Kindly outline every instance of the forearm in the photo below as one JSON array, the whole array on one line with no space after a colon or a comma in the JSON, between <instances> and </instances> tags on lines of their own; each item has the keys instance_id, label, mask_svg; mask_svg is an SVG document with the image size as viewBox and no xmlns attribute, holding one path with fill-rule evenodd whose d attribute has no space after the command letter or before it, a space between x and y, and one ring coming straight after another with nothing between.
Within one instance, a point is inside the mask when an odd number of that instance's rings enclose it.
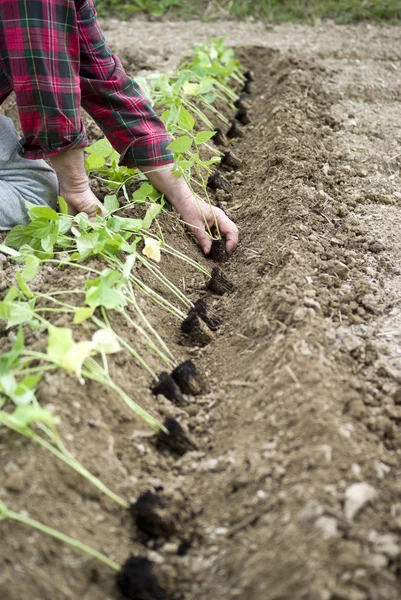
<instances>
[{"instance_id":1,"label":"forearm","mask_svg":"<svg viewBox=\"0 0 401 600\"><path fill-rule=\"evenodd\" d=\"M50 158L50 161L57 175L60 184L60 188L65 189L72 189L76 191L83 191L89 188L89 182L85 167L84 150L79 148L63 152Z\"/></svg>"},{"instance_id":2,"label":"forearm","mask_svg":"<svg viewBox=\"0 0 401 600\"><path fill-rule=\"evenodd\" d=\"M179 213L183 204L189 199L193 198L193 193L189 187L184 177L173 177L172 170L173 165L168 165L165 167L158 168L150 167L141 167L141 171L146 174L147 177L154 187L164 194L166 198L176 209Z\"/></svg>"}]
</instances>

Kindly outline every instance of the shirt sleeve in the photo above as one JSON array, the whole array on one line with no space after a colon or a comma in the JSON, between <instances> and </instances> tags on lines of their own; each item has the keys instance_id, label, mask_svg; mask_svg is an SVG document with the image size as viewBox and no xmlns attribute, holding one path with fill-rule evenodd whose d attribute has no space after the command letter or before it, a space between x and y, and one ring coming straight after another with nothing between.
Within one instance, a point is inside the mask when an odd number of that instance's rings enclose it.
<instances>
[{"instance_id":1,"label":"shirt sleeve","mask_svg":"<svg viewBox=\"0 0 401 600\"><path fill-rule=\"evenodd\" d=\"M138 84L126 74L118 57L112 53L106 42L98 22L92 0L87 0L78 13L78 22L81 44L81 68L80 73L81 81L82 105L97 123L113 146L121 155L120 164L130 167L151 166L161 166L173 162L173 155L166 147L172 141L162 121L157 117L149 101L143 94Z\"/></svg>"},{"instance_id":2,"label":"shirt sleeve","mask_svg":"<svg viewBox=\"0 0 401 600\"><path fill-rule=\"evenodd\" d=\"M80 116L81 105L92 116L112 145L121 155L120 164L130 167L161 166L173 163L173 155L167 148L171 138L137 84L126 74L120 62L107 45L97 20L96 12L92 0L61 0L26 2L16 2L12 0L1 0L0 5L0 51L0 63L3 70L12 82L16 97L24 136L21 141L20 152L25 158L36 159L51 156L72 148L85 147L88 143L86 131Z\"/></svg>"}]
</instances>

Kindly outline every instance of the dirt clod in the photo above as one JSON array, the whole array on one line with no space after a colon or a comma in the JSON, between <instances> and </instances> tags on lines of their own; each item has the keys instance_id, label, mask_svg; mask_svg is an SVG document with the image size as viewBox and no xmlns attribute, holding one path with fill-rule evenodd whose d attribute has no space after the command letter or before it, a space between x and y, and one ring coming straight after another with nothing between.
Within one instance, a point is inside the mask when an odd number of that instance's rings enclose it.
<instances>
[{"instance_id":1,"label":"dirt clod","mask_svg":"<svg viewBox=\"0 0 401 600\"><path fill-rule=\"evenodd\" d=\"M177 404L181 404L184 402L180 388L177 384L173 377L166 372L162 372L159 376L158 380L152 384L151 388L152 394L156 395L161 394L169 400Z\"/></svg>"},{"instance_id":2,"label":"dirt clod","mask_svg":"<svg viewBox=\"0 0 401 600\"><path fill-rule=\"evenodd\" d=\"M187 360L176 367L173 371L171 375L174 380L184 394L198 395L203 391L203 383L197 371L195 364L191 360Z\"/></svg>"},{"instance_id":3,"label":"dirt clod","mask_svg":"<svg viewBox=\"0 0 401 600\"><path fill-rule=\"evenodd\" d=\"M216 190L221 189L228 193L231 191L231 186L229 182L221 175L220 171L216 170L213 174L209 176L208 180L207 185L210 189Z\"/></svg>"},{"instance_id":4,"label":"dirt clod","mask_svg":"<svg viewBox=\"0 0 401 600\"><path fill-rule=\"evenodd\" d=\"M209 258L216 262L221 263L228 261L229 255L226 249L226 241L223 237L222 239L213 240L211 250L209 254Z\"/></svg>"},{"instance_id":5,"label":"dirt clod","mask_svg":"<svg viewBox=\"0 0 401 600\"><path fill-rule=\"evenodd\" d=\"M221 163L223 165L225 165L234 169L239 169L241 165L241 161L232 151L228 151L226 152L225 152L222 158Z\"/></svg>"},{"instance_id":6,"label":"dirt clod","mask_svg":"<svg viewBox=\"0 0 401 600\"><path fill-rule=\"evenodd\" d=\"M150 491L147 491L140 495L136 502L130 505L130 512L136 525L141 532L145 534L150 538L156 538L160 537L169 538L175 531L175 522L164 500L161 496Z\"/></svg>"},{"instance_id":7,"label":"dirt clod","mask_svg":"<svg viewBox=\"0 0 401 600\"><path fill-rule=\"evenodd\" d=\"M209 309L205 298L199 298L195 303L193 309L208 326L210 329L215 330L221 325L221 321L220 317L215 314L212 314Z\"/></svg>"},{"instance_id":8,"label":"dirt clod","mask_svg":"<svg viewBox=\"0 0 401 600\"><path fill-rule=\"evenodd\" d=\"M212 139L217 146L225 146L229 143L228 142L227 138L223 131L220 128L216 128L213 136Z\"/></svg>"},{"instance_id":9,"label":"dirt clod","mask_svg":"<svg viewBox=\"0 0 401 600\"><path fill-rule=\"evenodd\" d=\"M137 557L131 555L123 565L121 571L117 574L116 579L117 586L122 595L129 600L167 600L167 594L161 586L153 572L153 565L147 558L139 556Z\"/></svg>"},{"instance_id":10,"label":"dirt clod","mask_svg":"<svg viewBox=\"0 0 401 600\"><path fill-rule=\"evenodd\" d=\"M163 430L158 434L157 443L157 447L162 450L167 450L179 456L182 456L188 452L197 450L197 447L195 443L185 432L181 425L174 418L166 418L163 424L169 432L166 434Z\"/></svg>"},{"instance_id":11,"label":"dirt clod","mask_svg":"<svg viewBox=\"0 0 401 600\"><path fill-rule=\"evenodd\" d=\"M205 322L192 308L187 317L182 321L181 326L181 331L190 337L193 342L202 346L209 344L214 339L214 335Z\"/></svg>"},{"instance_id":12,"label":"dirt clod","mask_svg":"<svg viewBox=\"0 0 401 600\"><path fill-rule=\"evenodd\" d=\"M239 108L235 116L236 119L243 125L248 125L251 121L250 116L249 118L248 112L245 108L241 107L242 108Z\"/></svg>"},{"instance_id":13,"label":"dirt clod","mask_svg":"<svg viewBox=\"0 0 401 600\"><path fill-rule=\"evenodd\" d=\"M229 129L226 134L229 139L238 138L243 138L244 136L244 132L241 126L234 120L230 120L231 125Z\"/></svg>"},{"instance_id":14,"label":"dirt clod","mask_svg":"<svg viewBox=\"0 0 401 600\"><path fill-rule=\"evenodd\" d=\"M221 296L226 293L230 293L234 289L234 285L227 277L218 267L213 267L211 277L207 285L207 289L213 293Z\"/></svg>"},{"instance_id":15,"label":"dirt clod","mask_svg":"<svg viewBox=\"0 0 401 600\"><path fill-rule=\"evenodd\" d=\"M253 89L253 85L252 81L248 80L243 84L242 91L248 94L251 94Z\"/></svg>"}]
</instances>

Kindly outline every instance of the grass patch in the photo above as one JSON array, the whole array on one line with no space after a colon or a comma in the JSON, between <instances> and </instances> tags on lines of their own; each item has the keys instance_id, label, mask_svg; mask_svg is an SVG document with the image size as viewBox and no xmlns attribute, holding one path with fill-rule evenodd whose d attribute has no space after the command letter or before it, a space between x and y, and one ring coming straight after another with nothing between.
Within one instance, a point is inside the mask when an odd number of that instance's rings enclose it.
<instances>
[{"instance_id":1,"label":"grass patch","mask_svg":"<svg viewBox=\"0 0 401 600\"><path fill-rule=\"evenodd\" d=\"M94 0L100 16L117 16L121 18L126 18L133 14L140 13L146 14L153 18L169 17L186 19L199 18L206 20L213 20L221 18L239 18L250 17L267 19L273 22L303 22L312 23L319 19L332 19L339 23L349 23L361 21L385 22L395 22L401 19L401 0L242 0L238 1L230 0L195 0L191 1L173 0Z\"/></svg>"}]
</instances>

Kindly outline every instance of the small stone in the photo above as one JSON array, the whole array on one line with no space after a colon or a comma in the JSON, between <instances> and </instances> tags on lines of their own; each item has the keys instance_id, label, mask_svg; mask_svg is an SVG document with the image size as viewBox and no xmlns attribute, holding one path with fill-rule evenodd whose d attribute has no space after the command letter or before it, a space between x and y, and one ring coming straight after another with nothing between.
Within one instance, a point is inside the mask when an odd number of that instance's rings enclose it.
<instances>
[{"instance_id":1,"label":"small stone","mask_svg":"<svg viewBox=\"0 0 401 600\"><path fill-rule=\"evenodd\" d=\"M390 472L391 468L391 467L384 463L380 461L379 461L375 463L375 469L377 474L380 479L382 479Z\"/></svg>"},{"instance_id":2,"label":"small stone","mask_svg":"<svg viewBox=\"0 0 401 600\"><path fill-rule=\"evenodd\" d=\"M337 519L327 516L322 516L317 519L315 524L323 533L323 537L326 538L334 537L338 535Z\"/></svg>"},{"instance_id":3,"label":"small stone","mask_svg":"<svg viewBox=\"0 0 401 600\"><path fill-rule=\"evenodd\" d=\"M401 551L400 547L398 543L398 537L393 534L386 534L382 535L379 535L374 545L374 550L379 554L384 554L389 558L393 559L400 555Z\"/></svg>"},{"instance_id":4,"label":"small stone","mask_svg":"<svg viewBox=\"0 0 401 600\"><path fill-rule=\"evenodd\" d=\"M171 554L173 555L177 554L179 549L180 543L178 542L167 542L162 548L163 552L167 554Z\"/></svg>"},{"instance_id":5,"label":"small stone","mask_svg":"<svg viewBox=\"0 0 401 600\"><path fill-rule=\"evenodd\" d=\"M358 420L362 420L366 417L367 413L367 409L361 399L355 399L350 403L349 408L349 414L354 418Z\"/></svg>"},{"instance_id":6,"label":"small stone","mask_svg":"<svg viewBox=\"0 0 401 600\"><path fill-rule=\"evenodd\" d=\"M353 484L347 488L345 495L344 514L347 519L352 520L366 504L372 501L376 496L376 490L370 485L365 482Z\"/></svg>"},{"instance_id":7,"label":"small stone","mask_svg":"<svg viewBox=\"0 0 401 600\"><path fill-rule=\"evenodd\" d=\"M205 472L210 471L214 472L219 469L218 468L219 464L219 460L216 458L211 458L200 462L199 467L200 472Z\"/></svg>"},{"instance_id":8,"label":"small stone","mask_svg":"<svg viewBox=\"0 0 401 600\"><path fill-rule=\"evenodd\" d=\"M388 560L384 555L380 554L375 554L370 556L365 559L365 563L375 569L379 570L387 567L388 563Z\"/></svg>"},{"instance_id":9,"label":"small stone","mask_svg":"<svg viewBox=\"0 0 401 600\"><path fill-rule=\"evenodd\" d=\"M23 474L19 471L15 471L8 476L4 484L6 489L11 492L16 493L20 493L24 490L25 486L25 480Z\"/></svg>"},{"instance_id":10,"label":"small stone","mask_svg":"<svg viewBox=\"0 0 401 600\"><path fill-rule=\"evenodd\" d=\"M302 307L298 307L294 312L293 315L293 319L295 322L299 322L304 320L307 316L307 314L308 314L306 309Z\"/></svg>"}]
</instances>

